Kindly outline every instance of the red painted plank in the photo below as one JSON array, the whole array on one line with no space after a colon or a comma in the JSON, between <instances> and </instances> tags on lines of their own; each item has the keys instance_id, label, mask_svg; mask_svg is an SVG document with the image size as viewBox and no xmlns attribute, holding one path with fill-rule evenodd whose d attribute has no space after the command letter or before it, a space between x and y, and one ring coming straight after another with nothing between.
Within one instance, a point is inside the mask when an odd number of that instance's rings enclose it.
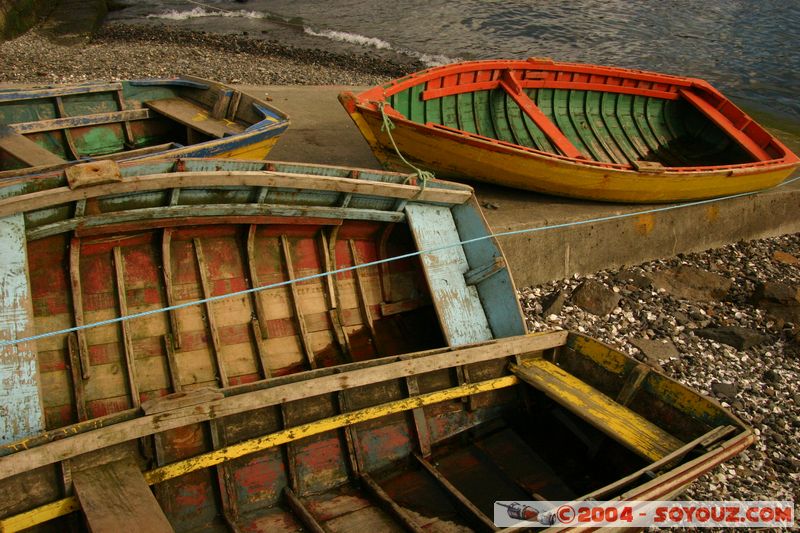
<instances>
[{"instance_id":1,"label":"red painted plank","mask_svg":"<svg viewBox=\"0 0 800 533\"><path fill-rule=\"evenodd\" d=\"M659 98L670 100L676 100L681 98L674 86L664 90L651 89L634 86L621 86L581 81L539 80L522 80L520 84L522 88L535 88L581 90L636 95ZM426 90L422 94L422 100L428 100L453 95L484 90L496 89L499 85L499 81L482 81L457 86Z\"/></svg>"},{"instance_id":2,"label":"red painted plank","mask_svg":"<svg viewBox=\"0 0 800 533\"><path fill-rule=\"evenodd\" d=\"M423 101L439 98L452 95L478 91L483 90L489 90L497 88L499 84L499 81L481 81L479 82L467 83L459 85L427 90L423 91L421 97Z\"/></svg>"}]
</instances>

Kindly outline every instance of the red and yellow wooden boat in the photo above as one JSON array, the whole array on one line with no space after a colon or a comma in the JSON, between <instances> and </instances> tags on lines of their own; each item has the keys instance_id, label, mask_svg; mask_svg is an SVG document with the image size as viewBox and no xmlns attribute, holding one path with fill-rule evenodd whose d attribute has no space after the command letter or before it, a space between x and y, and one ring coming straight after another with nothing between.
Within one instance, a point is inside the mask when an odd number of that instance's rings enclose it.
<instances>
[{"instance_id":1,"label":"red and yellow wooden boat","mask_svg":"<svg viewBox=\"0 0 800 533\"><path fill-rule=\"evenodd\" d=\"M357 94L341 93L340 100L381 162L390 169L401 166L383 122L383 113L394 125L390 132L402 156L442 177L463 178L562 196L604 201L648 203L693 200L770 188L785 180L800 164L798 156L704 80L619 68L557 62L533 58L526 61L499 60L458 63L425 70Z\"/></svg>"}]
</instances>

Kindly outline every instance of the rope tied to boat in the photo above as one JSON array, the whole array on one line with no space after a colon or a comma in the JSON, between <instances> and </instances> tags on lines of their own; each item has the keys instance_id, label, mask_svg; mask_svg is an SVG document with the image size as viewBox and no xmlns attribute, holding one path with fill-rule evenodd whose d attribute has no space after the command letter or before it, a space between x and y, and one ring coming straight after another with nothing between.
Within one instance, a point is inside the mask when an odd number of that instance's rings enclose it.
<instances>
[{"instance_id":1,"label":"rope tied to boat","mask_svg":"<svg viewBox=\"0 0 800 533\"><path fill-rule=\"evenodd\" d=\"M409 167L415 171L416 177L419 181L420 185L420 189L415 197L422 193L426 188L428 180L436 178L432 172L420 169L408 161L403 155L399 149L392 134L392 130L396 127L388 115L385 110L386 102L378 102L377 104L381 113L382 121L381 131L385 131L398 157ZM411 175L404 182L405 185L411 180Z\"/></svg>"}]
</instances>

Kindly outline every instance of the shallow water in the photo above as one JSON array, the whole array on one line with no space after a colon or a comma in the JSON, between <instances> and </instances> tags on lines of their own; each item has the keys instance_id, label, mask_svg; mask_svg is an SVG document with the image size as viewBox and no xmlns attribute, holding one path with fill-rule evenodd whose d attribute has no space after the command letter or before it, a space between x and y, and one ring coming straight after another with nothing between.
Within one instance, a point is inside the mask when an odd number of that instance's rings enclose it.
<instances>
[{"instance_id":1,"label":"shallow water","mask_svg":"<svg viewBox=\"0 0 800 533\"><path fill-rule=\"evenodd\" d=\"M139 0L132 6L112 14L111 20L159 23L214 32L247 31L252 35L276 38L273 31L258 31L269 26L268 17L276 16L296 24L297 31L279 33L283 40L314 41L317 47L356 47L365 50L392 50L412 55L431 65L461 59L550 57L554 59L629 67L704 78L773 127L786 131L795 142L800 134L800 0L668 0L635 2L619 0L520 1L516 0L403 0L391 2L368 0L249 0L246 4L229 0L206 0L200 3L183 0Z\"/></svg>"}]
</instances>

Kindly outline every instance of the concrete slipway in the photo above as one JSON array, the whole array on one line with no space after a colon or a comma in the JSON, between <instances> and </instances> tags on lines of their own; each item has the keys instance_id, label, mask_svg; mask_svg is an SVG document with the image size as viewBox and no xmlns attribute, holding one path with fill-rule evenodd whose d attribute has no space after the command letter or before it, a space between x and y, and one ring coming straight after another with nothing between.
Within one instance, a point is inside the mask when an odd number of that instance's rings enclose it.
<instances>
[{"instance_id":1,"label":"concrete slipway","mask_svg":"<svg viewBox=\"0 0 800 533\"><path fill-rule=\"evenodd\" d=\"M656 258L673 256L679 253L705 250L741 240L748 240L800 231L800 180L792 184L754 195L617 219L504 237L500 238L518 286L526 286L569 276L575 273L590 273L601 269L635 264ZM310 86L242 86L257 96L267 95L276 106L290 115L292 125L270 154L270 159L299 161L370 168L380 168L364 140L336 99L341 90L361 91L363 87ZM496 233L641 212L655 206L592 203L551 197L528 192L474 183L481 205L495 205L496 209L484 209L487 220Z\"/></svg>"}]
</instances>

